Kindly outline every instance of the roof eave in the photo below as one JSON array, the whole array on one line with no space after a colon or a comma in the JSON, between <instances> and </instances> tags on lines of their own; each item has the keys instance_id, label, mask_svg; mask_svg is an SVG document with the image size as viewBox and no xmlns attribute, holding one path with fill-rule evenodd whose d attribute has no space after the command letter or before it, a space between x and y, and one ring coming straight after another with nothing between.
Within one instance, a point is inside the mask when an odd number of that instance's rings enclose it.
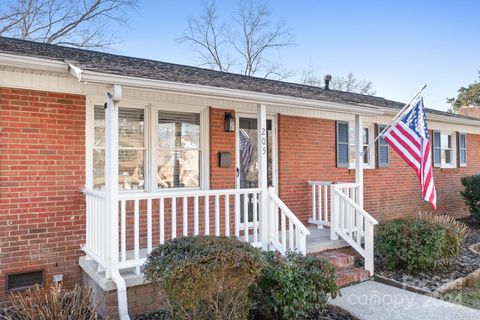
<instances>
[{"instance_id":1,"label":"roof eave","mask_svg":"<svg viewBox=\"0 0 480 320\"><path fill-rule=\"evenodd\" d=\"M427 111L428 119L428 120L432 120L434 121L452 123L465 125L476 126L480 126L480 119L478 120L459 117L431 113ZM393 115L398 114L399 110L395 108L383 108L385 115Z\"/></svg>"},{"instance_id":2,"label":"roof eave","mask_svg":"<svg viewBox=\"0 0 480 320\"><path fill-rule=\"evenodd\" d=\"M11 66L11 67L38 70L49 72L66 72L68 69L68 65L64 61L41 58L37 57L25 56L14 55L5 53L0 53L0 65Z\"/></svg>"},{"instance_id":3,"label":"roof eave","mask_svg":"<svg viewBox=\"0 0 480 320\"><path fill-rule=\"evenodd\" d=\"M324 101L292 97L288 96L241 90L178 82L174 82L150 79L103 73L86 70L82 70L81 75L81 81L88 83L106 84L110 85L114 84L143 89L148 89L161 90L174 93L180 93L194 95L201 95L205 97L220 98L258 104L262 103L283 106L292 106L305 108L326 110L330 111L368 115L381 115L385 112L377 107L343 104Z\"/></svg>"}]
</instances>

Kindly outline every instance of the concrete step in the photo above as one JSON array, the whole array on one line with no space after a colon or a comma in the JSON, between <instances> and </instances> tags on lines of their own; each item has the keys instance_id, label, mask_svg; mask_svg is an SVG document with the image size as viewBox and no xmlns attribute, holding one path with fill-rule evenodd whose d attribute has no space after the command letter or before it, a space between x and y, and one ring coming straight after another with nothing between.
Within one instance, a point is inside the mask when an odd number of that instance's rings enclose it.
<instances>
[{"instance_id":1,"label":"concrete step","mask_svg":"<svg viewBox=\"0 0 480 320\"><path fill-rule=\"evenodd\" d=\"M306 239L306 246L307 254L313 254L328 250L332 250L347 247L349 247L348 243L342 239L336 240L330 240L330 228L324 228L320 229L309 227L310 235Z\"/></svg>"},{"instance_id":2,"label":"concrete step","mask_svg":"<svg viewBox=\"0 0 480 320\"><path fill-rule=\"evenodd\" d=\"M362 282L370 278L369 272L366 270L358 268L349 268L345 269L341 269L337 270L337 277L336 282L339 287L345 287L350 285L356 283Z\"/></svg>"}]
</instances>

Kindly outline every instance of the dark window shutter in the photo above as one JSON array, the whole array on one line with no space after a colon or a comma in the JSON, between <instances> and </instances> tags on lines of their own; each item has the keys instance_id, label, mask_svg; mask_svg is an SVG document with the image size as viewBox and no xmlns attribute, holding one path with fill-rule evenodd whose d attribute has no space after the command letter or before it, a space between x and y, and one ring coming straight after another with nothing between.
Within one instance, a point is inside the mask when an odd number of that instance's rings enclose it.
<instances>
[{"instance_id":1,"label":"dark window shutter","mask_svg":"<svg viewBox=\"0 0 480 320\"><path fill-rule=\"evenodd\" d=\"M434 166L441 166L441 135L439 131L433 131L433 144L432 142L433 150L433 162Z\"/></svg>"},{"instance_id":2,"label":"dark window shutter","mask_svg":"<svg viewBox=\"0 0 480 320\"><path fill-rule=\"evenodd\" d=\"M458 141L458 158L457 156L458 162L458 166L466 166L467 164L467 153L466 138L466 134L464 133L457 133Z\"/></svg>"},{"instance_id":3,"label":"dark window shutter","mask_svg":"<svg viewBox=\"0 0 480 320\"><path fill-rule=\"evenodd\" d=\"M389 147L387 142L381 137L379 137L377 141L378 167L388 167L389 165ZM378 125L378 134L379 134L384 130L386 126L384 125Z\"/></svg>"},{"instance_id":4,"label":"dark window shutter","mask_svg":"<svg viewBox=\"0 0 480 320\"><path fill-rule=\"evenodd\" d=\"M348 122L338 121L336 123L336 157L337 167L342 168L347 168L349 165L349 126Z\"/></svg>"}]
</instances>

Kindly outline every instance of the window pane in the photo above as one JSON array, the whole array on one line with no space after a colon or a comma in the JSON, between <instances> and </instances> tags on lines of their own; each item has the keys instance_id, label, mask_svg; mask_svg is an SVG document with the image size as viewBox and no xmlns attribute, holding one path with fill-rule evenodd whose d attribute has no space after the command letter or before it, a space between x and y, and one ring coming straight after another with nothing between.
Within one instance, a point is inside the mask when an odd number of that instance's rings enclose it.
<instances>
[{"instance_id":1,"label":"window pane","mask_svg":"<svg viewBox=\"0 0 480 320\"><path fill-rule=\"evenodd\" d=\"M465 140L465 136L464 134L460 134L460 146L461 148L465 148L466 146Z\"/></svg>"},{"instance_id":2,"label":"window pane","mask_svg":"<svg viewBox=\"0 0 480 320\"><path fill-rule=\"evenodd\" d=\"M119 150L119 190L144 189L144 150L124 150Z\"/></svg>"},{"instance_id":3,"label":"window pane","mask_svg":"<svg viewBox=\"0 0 480 320\"><path fill-rule=\"evenodd\" d=\"M94 109L94 146L99 147L104 147L105 129L105 114L104 107L102 106L95 106Z\"/></svg>"},{"instance_id":4,"label":"window pane","mask_svg":"<svg viewBox=\"0 0 480 320\"><path fill-rule=\"evenodd\" d=\"M381 145L379 148L379 164L385 165L383 164L388 164L389 161L388 146Z\"/></svg>"},{"instance_id":5,"label":"window pane","mask_svg":"<svg viewBox=\"0 0 480 320\"><path fill-rule=\"evenodd\" d=\"M122 148L144 148L144 109L120 108L119 111L119 147Z\"/></svg>"},{"instance_id":6,"label":"window pane","mask_svg":"<svg viewBox=\"0 0 480 320\"><path fill-rule=\"evenodd\" d=\"M197 150L159 150L157 160L158 165L157 176L157 182L158 188L199 187L199 170L200 152Z\"/></svg>"},{"instance_id":7,"label":"window pane","mask_svg":"<svg viewBox=\"0 0 480 320\"><path fill-rule=\"evenodd\" d=\"M433 138L434 142L434 146L436 147L440 147L441 146L440 139L440 132L434 132Z\"/></svg>"},{"instance_id":8,"label":"window pane","mask_svg":"<svg viewBox=\"0 0 480 320\"><path fill-rule=\"evenodd\" d=\"M368 145L369 141L369 132L368 128L364 128L363 131L363 144Z\"/></svg>"},{"instance_id":9,"label":"window pane","mask_svg":"<svg viewBox=\"0 0 480 320\"><path fill-rule=\"evenodd\" d=\"M200 113L191 113L175 112L159 111L158 116L158 144L159 148L200 148Z\"/></svg>"},{"instance_id":10,"label":"window pane","mask_svg":"<svg viewBox=\"0 0 480 320\"><path fill-rule=\"evenodd\" d=\"M348 143L348 133L349 135L348 124L346 123L339 123L341 122L337 123L337 142L341 142Z\"/></svg>"},{"instance_id":11,"label":"window pane","mask_svg":"<svg viewBox=\"0 0 480 320\"><path fill-rule=\"evenodd\" d=\"M104 174L105 158L105 154L104 149L93 149L93 188L98 190L98 189L102 190L104 189L105 181Z\"/></svg>"},{"instance_id":12,"label":"window pane","mask_svg":"<svg viewBox=\"0 0 480 320\"><path fill-rule=\"evenodd\" d=\"M451 164L451 150L443 150L444 152L443 151L444 157L444 163L449 164Z\"/></svg>"},{"instance_id":13,"label":"window pane","mask_svg":"<svg viewBox=\"0 0 480 320\"><path fill-rule=\"evenodd\" d=\"M442 155L441 149L437 148L435 148L434 151L434 163L436 164L440 164L441 162L441 153Z\"/></svg>"},{"instance_id":14,"label":"window pane","mask_svg":"<svg viewBox=\"0 0 480 320\"><path fill-rule=\"evenodd\" d=\"M450 135L442 134L441 137L441 148L444 149L449 149L451 144L450 138L452 137Z\"/></svg>"},{"instance_id":15,"label":"window pane","mask_svg":"<svg viewBox=\"0 0 480 320\"><path fill-rule=\"evenodd\" d=\"M460 162L461 164L465 164L466 162L466 151L465 149L461 149L460 152Z\"/></svg>"},{"instance_id":16,"label":"window pane","mask_svg":"<svg viewBox=\"0 0 480 320\"><path fill-rule=\"evenodd\" d=\"M365 146L363 148L364 155L363 153L363 163L368 164L369 164L369 156L370 152L367 150L368 148L369 147Z\"/></svg>"}]
</instances>

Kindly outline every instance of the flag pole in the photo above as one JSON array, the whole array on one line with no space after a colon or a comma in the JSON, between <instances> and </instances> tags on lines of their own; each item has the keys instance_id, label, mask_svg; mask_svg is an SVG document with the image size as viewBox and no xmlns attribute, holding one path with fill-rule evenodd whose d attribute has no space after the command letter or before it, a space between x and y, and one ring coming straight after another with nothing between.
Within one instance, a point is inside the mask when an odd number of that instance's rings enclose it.
<instances>
[{"instance_id":1,"label":"flag pole","mask_svg":"<svg viewBox=\"0 0 480 320\"><path fill-rule=\"evenodd\" d=\"M412 102L416 100L417 98L423 91L427 86L425 83L424 85L410 101L400 110L390 123L390 124L385 127L375 138L371 143L369 143L362 153L361 157L363 157L368 150L373 146L380 137L394 125L396 124L401 117L402 116L410 109Z\"/></svg>"}]
</instances>

